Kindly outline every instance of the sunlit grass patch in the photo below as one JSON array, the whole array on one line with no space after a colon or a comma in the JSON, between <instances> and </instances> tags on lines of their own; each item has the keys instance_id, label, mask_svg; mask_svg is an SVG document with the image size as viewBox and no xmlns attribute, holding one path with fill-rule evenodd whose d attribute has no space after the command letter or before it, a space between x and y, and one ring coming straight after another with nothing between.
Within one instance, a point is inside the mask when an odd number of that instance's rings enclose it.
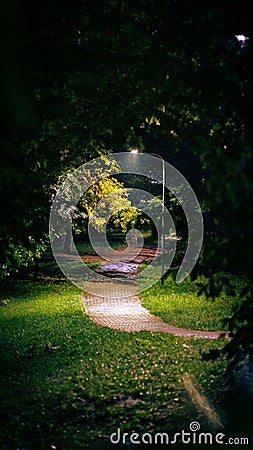
<instances>
[{"instance_id":1,"label":"sunlit grass patch","mask_svg":"<svg viewBox=\"0 0 253 450\"><path fill-rule=\"evenodd\" d=\"M161 317L164 321L180 327L202 330L226 330L227 326L224 322L225 319L231 316L239 300L228 296L222 295L214 300L208 299L203 295L198 296L198 287L196 283L186 280L179 284L175 282L172 276L169 276L162 287L159 281L151 288L141 294L142 304L151 312Z\"/></svg>"}]
</instances>

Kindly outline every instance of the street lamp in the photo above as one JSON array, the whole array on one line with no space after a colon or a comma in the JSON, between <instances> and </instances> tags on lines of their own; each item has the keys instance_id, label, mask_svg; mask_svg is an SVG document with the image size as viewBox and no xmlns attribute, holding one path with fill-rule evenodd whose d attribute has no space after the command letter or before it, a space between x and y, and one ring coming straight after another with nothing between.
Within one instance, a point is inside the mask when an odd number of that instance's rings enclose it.
<instances>
[{"instance_id":1,"label":"street lamp","mask_svg":"<svg viewBox=\"0 0 253 450\"><path fill-rule=\"evenodd\" d=\"M162 218L161 222L162 226L161 235L161 250L162 254L161 275L161 283L163 286L164 282L164 260L165 240L165 219L164 221L165 215L165 162L163 158L159 155L154 153L148 153L149 155L154 156L162 160ZM134 147L131 151L132 154L137 154L139 149L135 148Z\"/></svg>"}]
</instances>

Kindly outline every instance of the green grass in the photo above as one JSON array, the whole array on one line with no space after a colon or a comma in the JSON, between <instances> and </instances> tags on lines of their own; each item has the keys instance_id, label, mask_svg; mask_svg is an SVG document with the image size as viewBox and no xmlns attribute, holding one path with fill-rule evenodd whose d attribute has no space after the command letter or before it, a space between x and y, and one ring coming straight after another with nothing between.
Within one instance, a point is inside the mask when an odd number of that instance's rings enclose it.
<instances>
[{"instance_id":1,"label":"green grass","mask_svg":"<svg viewBox=\"0 0 253 450\"><path fill-rule=\"evenodd\" d=\"M79 239L77 238L75 243L78 253L82 255L86 254L87 255L92 254L96 254L90 242L86 239ZM115 239L113 235L108 237L108 242L111 247L115 249L120 248L125 245L123 237L120 239Z\"/></svg>"},{"instance_id":2,"label":"green grass","mask_svg":"<svg viewBox=\"0 0 253 450\"><path fill-rule=\"evenodd\" d=\"M0 450L19 449L47 449L76 450L110 448L109 437L119 426L124 431L134 430L138 432L165 430L171 432L183 428L188 429L191 420L200 420L204 428L205 420L192 404L183 386L182 375L188 371L212 397L220 403L224 387L222 379L226 364L226 360L202 361L202 353L223 346L223 341L215 341L187 339L159 333L124 333L97 326L84 315L78 289L67 282L58 283L46 282L16 281L8 284L4 295L5 305L0 308L0 349L1 373L0 394L1 398L0 415Z\"/></svg>"},{"instance_id":3,"label":"green grass","mask_svg":"<svg viewBox=\"0 0 253 450\"><path fill-rule=\"evenodd\" d=\"M202 330L227 330L227 325L223 323L225 318L231 317L235 309L239 302L237 298L222 295L214 300L208 299L203 295L198 296L198 285L187 279L178 284L174 280L172 275L165 280L164 286L161 286L159 282L149 289L141 294L142 305L154 314L160 316L164 321L180 327Z\"/></svg>"}]
</instances>

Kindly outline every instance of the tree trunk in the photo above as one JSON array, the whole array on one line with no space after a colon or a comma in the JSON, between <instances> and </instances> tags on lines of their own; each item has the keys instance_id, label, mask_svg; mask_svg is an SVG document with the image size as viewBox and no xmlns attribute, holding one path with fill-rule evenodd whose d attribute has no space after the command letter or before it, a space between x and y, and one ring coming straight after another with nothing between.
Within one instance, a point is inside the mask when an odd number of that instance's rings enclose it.
<instances>
[{"instance_id":1,"label":"tree trunk","mask_svg":"<svg viewBox=\"0 0 253 450\"><path fill-rule=\"evenodd\" d=\"M72 230L70 230L72 229L68 230L66 235L65 237L64 248L64 252L68 253L72 253Z\"/></svg>"},{"instance_id":2,"label":"tree trunk","mask_svg":"<svg viewBox=\"0 0 253 450\"><path fill-rule=\"evenodd\" d=\"M38 280L39 268L39 258L35 258L34 261L33 276L33 280L36 281Z\"/></svg>"},{"instance_id":3,"label":"tree trunk","mask_svg":"<svg viewBox=\"0 0 253 450\"><path fill-rule=\"evenodd\" d=\"M157 229L154 223L151 221L150 227L151 229L151 234L154 241L157 241L158 240L158 236Z\"/></svg>"}]
</instances>

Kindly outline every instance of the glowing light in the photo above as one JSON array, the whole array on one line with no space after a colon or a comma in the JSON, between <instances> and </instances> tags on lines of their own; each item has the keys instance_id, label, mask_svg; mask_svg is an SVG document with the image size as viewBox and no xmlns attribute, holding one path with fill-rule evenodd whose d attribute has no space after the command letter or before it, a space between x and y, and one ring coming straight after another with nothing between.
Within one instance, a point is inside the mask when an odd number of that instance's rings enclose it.
<instances>
[{"instance_id":1,"label":"glowing light","mask_svg":"<svg viewBox=\"0 0 253 450\"><path fill-rule=\"evenodd\" d=\"M249 40L249 38L244 35L235 35L235 36L239 42L241 42L245 43L246 40Z\"/></svg>"},{"instance_id":2,"label":"glowing light","mask_svg":"<svg viewBox=\"0 0 253 450\"><path fill-rule=\"evenodd\" d=\"M136 154L137 154L139 150L136 148L135 148L131 150L131 153Z\"/></svg>"}]
</instances>

